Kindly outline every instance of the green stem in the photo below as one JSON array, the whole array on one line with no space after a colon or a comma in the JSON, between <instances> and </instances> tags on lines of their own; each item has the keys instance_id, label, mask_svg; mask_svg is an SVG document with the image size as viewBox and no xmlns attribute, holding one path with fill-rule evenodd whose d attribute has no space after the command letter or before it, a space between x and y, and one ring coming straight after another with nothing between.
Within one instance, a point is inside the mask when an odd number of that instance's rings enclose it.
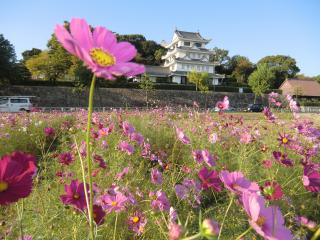
<instances>
[{"instance_id":1,"label":"green stem","mask_svg":"<svg viewBox=\"0 0 320 240\"><path fill-rule=\"evenodd\" d=\"M17 212L19 220L20 228L20 237L22 240L24 236L23 229L23 225L22 221L23 217L24 205L24 201L22 198L21 203L21 209L18 202L17 205Z\"/></svg>"},{"instance_id":2,"label":"green stem","mask_svg":"<svg viewBox=\"0 0 320 240\"><path fill-rule=\"evenodd\" d=\"M237 237L236 240L239 240L249 232L251 231L252 227L250 226L247 230Z\"/></svg>"},{"instance_id":3,"label":"green stem","mask_svg":"<svg viewBox=\"0 0 320 240\"><path fill-rule=\"evenodd\" d=\"M228 213L233 202L233 200L234 196L233 195L230 199L230 201L224 216L223 219L220 230L218 237L218 240L219 240L223 229L224 223Z\"/></svg>"},{"instance_id":4,"label":"green stem","mask_svg":"<svg viewBox=\"0 0 320 240\"><path fill-rule=\"evenodd\" d=\"M316 240L320 238L320 227L319 227L311 239L312 240Z\"/></svg>"},{"instance_id":5,"label":"green stem","mask_svg":"<svg viewBox=\"0 0 320 240\"><path fill-rule=\"evenodd\" d=\"M117 239L116 238L117 222L118 218L118 214L117 212L116 216L114 228L113 236L113 240Z\"/></svg>"},{"instance_id":6,"label":"green stem","mask_svg":"<svg viewBox=\"0 0 320 240\"><path fill-rule=\"evenodd\" d=\"M89 183L89 207L88 212L89 218L90 234L90 238L93 240L95 239L94 231L93 212L93 188L92 173L92 169L91 148L90 144L91 126L92 119L93 103L94 89L95 87L96 77L97 76L93 75L91 84L90 89L89 97L88 116L87 123L86 142L87 162L88 173Z\"/></svg>"},{"instance_id":7,"label":"green stem","mask_svg":"<svg viewBox=\"0 0 320 240\"><path fill-rule=\"evenodd\" d=\"M189 237L183 238L180 240L191 240L195 239L199 237L201 237L201 233L198 233Z\"/></svg>"}]
</instances>

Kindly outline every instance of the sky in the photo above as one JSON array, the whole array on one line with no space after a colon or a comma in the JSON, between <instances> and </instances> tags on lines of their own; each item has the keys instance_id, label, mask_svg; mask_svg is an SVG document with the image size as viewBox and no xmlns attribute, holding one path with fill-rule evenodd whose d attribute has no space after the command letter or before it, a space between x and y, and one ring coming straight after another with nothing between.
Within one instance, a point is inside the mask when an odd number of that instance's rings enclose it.
<instances>
[{"instance_id":1,"label":"sky","mask_svg":"<svg viewBox=\"0 0 320 240\"><path fill-rule=\"evenodd\" d=\"M229 50L231 56L238 54L245 56L255 63L264 56L277 54L288 55L296 59L300 72L310 76L320 75L320 0L11 0L5 0L0 3L1 10L0 19L0 33L14 45L19 60L23 51L33 48L45 49L48 40L53 32L55 25L76 17L85 18L91 26L103 26L115 32L122 34L143 34L146 38L160 43L163 40L170 42L175 29L187 31L200 31L201 35L212 40L208 45L209 48L217 47Z\"/></svg>"}]
</instances>

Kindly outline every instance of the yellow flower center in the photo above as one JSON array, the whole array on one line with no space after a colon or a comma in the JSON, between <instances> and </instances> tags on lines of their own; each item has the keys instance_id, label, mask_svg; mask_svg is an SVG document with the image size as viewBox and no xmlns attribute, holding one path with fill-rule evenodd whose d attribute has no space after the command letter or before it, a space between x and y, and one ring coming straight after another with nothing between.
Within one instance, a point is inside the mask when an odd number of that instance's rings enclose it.
<instances>
[{"instance_id":1,"label":"yellow flower center","mask_svg":"<svg viewBox=\"0 0 320 240\"><path fill-rule=\"evenodd\" d=\"M118 202L117 204L117 201L112 201L111 204L111 206L114 206L112 207L117 206Z\"/></svg>"},{"instance_id":2,"label":"yellow flower center","mask_svg":"<svg viewBox=\"0 0 320 240\"><path fill-rule=\"evenodd\" d=\"M256 222L257 225L261 227L263 226L266 220L265 217L261 216L259 216Z\"/></svg>"},{"instance_id":3,"label":"yellow flower center","mask_svg":"<svg viewBox=\"0 0 320 240\"><path fill-rule=\"evenodd\" d=\"M108 52L103 50L99 48L92 48L90 51L90 55L94 62L103 67L106 67L114 65L116 62L116 60L114 56Z\"/></svg>"},{"instance_id":4,"label":"yellow flower center","mask_svg":"<svg viewBox=\"0 0 320 240\"><path fill-rule=\"evenodd\" d=\"M288 143L289 140L288 139L284 137L282 140L282 141L284 144Z\"/></svg>"},{"instance_id":5,"label":"yellow flower center","mask_svg":"<svg viewBox=\"0 0 320 240\"><path fill-rule=\"evenodd\" d=\"M132 219L133 223L135 223L139 222L140 218L138 216L134 216Z\"/></svg>"},{"instance_id":6,"label":"yellow flower center","mask_svg":"<svg viewBox=\"0 0 320 240\"><path fill-rule=\"evenodd\" d=\"M0 192L3 192L7 190L8 188L8 183L4 181L0 181Z\"/></svg>"},{"instance_id":7,"label":"yellow flower center","mask_svg":"<svg viewBox=\"0 0 320 240\"><path fill-rule=\"evenodd\" d=\"M76 193L73 195L74 200L75 199L79 199L80 197L80 195Z\"/></svg>"}]
</instances>

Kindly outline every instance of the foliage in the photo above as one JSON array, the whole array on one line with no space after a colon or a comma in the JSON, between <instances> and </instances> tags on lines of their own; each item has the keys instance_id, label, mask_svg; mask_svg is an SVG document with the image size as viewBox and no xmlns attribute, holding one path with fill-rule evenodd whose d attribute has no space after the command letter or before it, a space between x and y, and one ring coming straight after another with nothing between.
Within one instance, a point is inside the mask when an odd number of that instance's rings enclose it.
<instances>
[{"instance_id":1,"label":"foliage","mask_svg":"<svg viewBox=\"0 0 320 240\"><path fill-rule=\"evenodd\" d=\"M272 86L274 88L279 88L283 81L287 78L294 78L296 75L300 70L296 63L295 59L289 56L281 55L276 55L272 56L267 56L263 58L258 61L257 65L262 64L264 63L268 65L275 75L275 80Z\"/></svg>"},{"instance_id":2,"label":"foliage","mask_svg":"<svg viewBox=\"0 0 320 240\"><path fill-rule=\"evenodd\" d=\"M148 98L149 93L154 90L155 86L154 82L150 79L149 75L145 74L143 74L140 81L139 86L140 88L144 90L145 94L145 100L148 108L149 105Z\"/></svg>"},{"instance_id":3,"label":"foliage","mask_svg":"<svg viewBox=\"0 0 320 240\"><path fill-rule=\"evenodd\" d=\"M38 55L42 52L42 50L37 48L32 48L31 50L27 50L23 52L22 51L23 61L26 61L32 57Z\"/></svg>"},{"instance_id":4,"label":"foliage","mask_svg":"<svg viewBox=\"0 0 320 240\"><path fill-rule=\"evenodd\" d=\"M210 62L218 63L219 64L215 69L216 73L221 74L230 74L229 70L230 66L229 66L231 58L229 56L229 51L224 49L221 49L216 47L211 50L215 53L214 54L210 55Z\"/></svg>"},{"instance_id":5,"label":"foliage","mask_svg":"<svg viewBox=\"0 0 320 240\"><path fill-rule=\"evenodd\" d=\"M238 83L247 83L249 75L253 72L255 68L253 63L251 63L249 59L246 57L238 55L236 55L232 57L230 61L230 70L232 70L231 77L235 79Z\"/></svg>"},{"instance_id":6,"label":"foliage","mask_svg":"<svg viewBox=\"0 0 320 240\"><path fill-rule=\"evenodd\" d=\"M15 74L15 68L16 56L14 48L12 44L1 34L0 35L0 82L0 86L3 85L7 84L11 81L14 80Z\"/></svg>"},{"instance_id":7,"label":"foliage","mask_svg":"<svg viewBox=\"0 0 320 240\"><path fill-rule=\"evenodd\" d=\"M204 90L208 87L208 80L209 76L207 72L198 72L194 70L190 71L192 72L188 72L187 77L188 81L191 83L195 84L196 88L196 91L198 91L198 88Z\"/></svg>"},{"instance_id":8,"label":"foliage","mask_svg":"<svg viewBox=\"0 0 320 240\"><path fill-rule=\"evenodd\" d=\"M259 64L257 70L255 70L249 77L249 85L252 89L253 92L258 96L262 96L262 94L267 92L267 90L271 89L272 84L275 78L275 76L271 69L269 68L267 64Z\"/></svg>"}]
</instances>

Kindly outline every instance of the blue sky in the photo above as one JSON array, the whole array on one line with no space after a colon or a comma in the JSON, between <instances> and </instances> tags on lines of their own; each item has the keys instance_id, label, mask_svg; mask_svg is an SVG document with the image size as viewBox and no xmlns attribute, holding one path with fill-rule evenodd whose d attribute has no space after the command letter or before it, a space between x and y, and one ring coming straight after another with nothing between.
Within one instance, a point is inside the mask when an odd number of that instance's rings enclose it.
<instances>
[{"instance_id":1,"label":"blue sky","mask_svg":"<svg viewBox=\"0 0 320 240\"><path fill-rule=\"evenodd\" d=\"M22 52L33 47L44 49L55 25L73 17L83 17L93 26L101 25L121 34L139 33L145 35L147 39L151 39L159 42L163 40L170 41L175 27L181 30L190 31L200 31L203 36L213 39L208 46L228 49L231 55L240 54L248 57L254 62L267 55L283 54L292 56L296 59L301 72L311 76L320 74L320 0L195 0L160 0L156 1L148 0L10 0L1 2L0 31L15 47L19 59Z\"/></svg>"}]
</instances>

